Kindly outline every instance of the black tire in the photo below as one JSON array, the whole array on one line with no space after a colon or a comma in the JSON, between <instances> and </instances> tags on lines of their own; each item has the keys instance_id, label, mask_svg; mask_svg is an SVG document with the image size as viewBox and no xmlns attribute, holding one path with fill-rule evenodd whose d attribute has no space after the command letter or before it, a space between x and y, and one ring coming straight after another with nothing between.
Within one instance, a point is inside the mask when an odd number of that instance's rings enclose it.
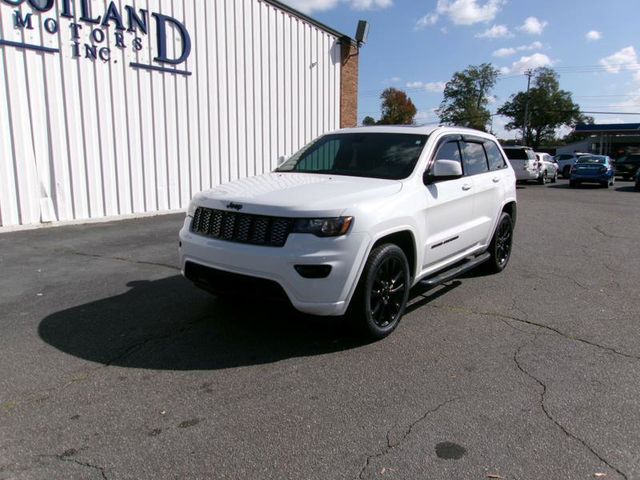
<instances>
[{"instance_id":1,"label":"black tire","mask_svg":"<svg viewBox=\"0 0 640 480\"><path fill-rule=\"evenodd\" d=\"M558 179L558 174L556 169L556 173L555 171L554 175L551 180L551 183L555 184L556 183Z\"/></svg>"},{"instance_id":2,"label":"black tire","mask_svg":"<svg viewBox=\"0 0 640 480\"><path fill-rule=\"evenodd\" d=\"M547 175L548 177L547 171L544 171L539 177L537 180L537 182L539 185L543 185L547 183Z\"/></svg>"},{"instance_id":3,"label":"black tire","mask_svg":"<svg viewBox=\"0 0 640 480\"><path fill-rule=\"evenodd\" d=\"M353 299L349 308L351 316L361 333L371 339L378 340L386 337L397 327L404 313L409 296L411 277L408 261L402 249L394 244L384 244L374 249L369 255L360 280L356 294Z\"/></svg>"},{"instance_id":4,"label":"black tire","mask_svg":"<svg viewBox=\"0 0 640 480\"><path fill-rule=\"evenodd\" d=\"M570 173L571 167L569 166L565 166L563 169L562 174L565 179L570 177Z\"/></svg>"},{"instance_id":5,"label":"black tire","mask_svg":"<svg viewBox=\"0 0 640 480\"><path fill-rule=\"evenodd\" d=\"M601 187L608 189L610 186L610 185L609 181L605 181L607 182L600 183Z\"/></svg>"},{"instance_id":6,"label":"black tire","mask_svg":"<svg viewBox=\"0 0 640 480\"><path fill-rule=\"evenodd\" d=\"M637 181L635 184L635 189L638 191L640 191L640 181Z\"/></svg>"},{"instance_id":7,"label":"black tire","mask_svg":"<svg viewBox=\"0 0 640 480\"><path fill-rule=\"evenodd\" d=\"M508 213L503 212L500 217L493 237L488 250L491 256L485 265L485 269L490 273L499 273L505 269L509 261L512 249L513 241L513 233L514 227L512 218Z\"/></svg>"},{"instance_id":8,"label":"black tire","mask_svg":"<svg viewBox=\"0 0 640 480\"><path fill-rule=\"evenodd\" d=\"M569 184L570 188L575 188L579 185L578 184L576 181L572 180L570 180Z\"/></svg>"}]
</instances>

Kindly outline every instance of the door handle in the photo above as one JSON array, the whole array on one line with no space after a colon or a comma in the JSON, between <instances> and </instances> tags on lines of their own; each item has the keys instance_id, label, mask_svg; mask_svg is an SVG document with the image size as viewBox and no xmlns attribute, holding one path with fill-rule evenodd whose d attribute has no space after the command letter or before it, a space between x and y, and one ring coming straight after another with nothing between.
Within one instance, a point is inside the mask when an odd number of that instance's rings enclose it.
<instances>
[{"instance_id":1,"label":"door handle","mask_svg":"<svg viewBox=\"0 0 640 480\"><path fill-rule=\"evenodd\" d=\"M492 179L493 183L498 183L500 182L500 178L499 177L495 177Z\"/></svg>"},{"instance_id":2,"label":"door handle","mask_svg":"<svg viewBox=\"0 0 640 480\"><path fill-rule=\"evenodd\" d=\"M471 189L473 187L469 184L465 184L462 186L462 190L467 191Z\"/></svg>"}]
</instances>

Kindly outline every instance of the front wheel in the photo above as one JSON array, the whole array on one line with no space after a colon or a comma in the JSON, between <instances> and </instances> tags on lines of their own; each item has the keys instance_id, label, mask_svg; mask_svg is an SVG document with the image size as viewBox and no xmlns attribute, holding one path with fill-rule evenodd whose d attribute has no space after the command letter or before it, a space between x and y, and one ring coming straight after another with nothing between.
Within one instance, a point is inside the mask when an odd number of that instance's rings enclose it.
<instances>
[{"instance_id":1,"label":"front wheel","mask_svg":"<svg viewBox=\"0 0 640 480\"><path fill-rule=\"evenodd\" d=\"M411 280L409 265L403 250L394 244L386 244L375 248L370 254L366 263L356 295L352 302L352 314L365 335L376 340L386 337L397 327L403 314L408 300Z\"/></svg>"},{"instance_id":2,"label":"front wheel","mask_svg":"<svg viewBox=\"0 0 640 480\"><path fill-rule=\"evenodd\" d=\"M500 217L497 227L488 250L491 256L486 265L489 272L494 273L498 273L506 268L510 258L513 242L513 233L514 227L512 218L508 213L503 212Z\"/></svg>"},{"instance_id":3,"label":"front wheel","mask_svg":"<svg viewBox=\"0 0 640 480\"><path fill-rule=\"evenodd\" d=\"M551 183L556 183L558 179L558 174L557 170L556 170L551 180Z\"/></svg>"}]
</instances>

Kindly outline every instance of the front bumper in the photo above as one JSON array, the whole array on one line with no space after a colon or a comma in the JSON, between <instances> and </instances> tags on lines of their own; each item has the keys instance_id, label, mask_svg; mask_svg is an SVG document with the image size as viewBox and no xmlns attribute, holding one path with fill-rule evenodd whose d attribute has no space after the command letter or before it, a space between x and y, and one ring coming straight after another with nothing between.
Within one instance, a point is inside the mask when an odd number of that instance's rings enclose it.
<instances>
[{"instance_id":1,"label":"front bumper","mask_svg":"<svg viewBox=\"0 0 640 480\"><path fill-rule=\"evenodd\" d=\"M181 245L179 252L183 276L187 262L228 272L275 282L283 289L292 305L299 311L315 315L332 316L344 314L357 283L371 242L370 236L365 233L350 233L341 237L321 238L308 234L290 234L284 247L270 247L242 244L214 239L194 234L190 230L191 217L187 217L179 234ZM320 279L304 278L295 270L294 265L330 265L332 269L328 277Z\"/></svg>"}]
</instances>

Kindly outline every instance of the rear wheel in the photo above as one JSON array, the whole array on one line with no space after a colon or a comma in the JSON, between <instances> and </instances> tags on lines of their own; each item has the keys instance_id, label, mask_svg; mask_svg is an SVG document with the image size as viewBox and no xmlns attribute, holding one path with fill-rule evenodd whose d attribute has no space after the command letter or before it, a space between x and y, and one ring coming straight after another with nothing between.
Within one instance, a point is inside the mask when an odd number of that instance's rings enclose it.
<instances>
[{"instance_id":1,"label":"rear wheel","mask_svg":"<svg viewBox=\"0 0 640 480\"><path fill-rule=\"evenodd\" d=\"M565 166L563 169L562 173L564 178L568 178L570 177L570 173L571 167L569 166Z\"/></svg>"},{"instance_id":2,"label":"rear wheel","mask_svg":"<svg viewBox=\"0 0 640 480\"><path fill-rule=\"evenodd\" d=\"M486 265L486 269L492 273L498 273L506 268L510 258L513 242L513 231L514 227L512 218L508 213L503 212L500 217L497 227L488 250L491 256Z\"/></svg>"},{"instance_id":3,"label":"rear wheel","mask_svg":"<svg viewBox=\"0 0 640 480\"><path fill-rule=\"evenodd\" d=\"M570 180L569 184L570 188L576 188L578 184L575 180Z\"/></svg>"},{"instance_id":4,"label":"rear wheel","mask_svg":"<svg viewBox=\"0 0 640 480\"><path fill-rule=\"evenodd\" d=\"M547 171L544 171L539 177L536 182L540 185L544 185L546 182L547 184L547 178L548 176Z\"/></svg>"},{"instance_id":5,"label":"rear wheel","mask_svg":"<svg viewBox=\"0 0 640 480\"><path fill-rule=\"evenodd\" d=\"M608 189L610 185L610 182L608 181L600 183L601 187L606 188Z\"/></svg>"},{"instance_id":6,"label":"rear wheel","mask_svg":"<svg viewBox=\"0 0 640 480\"><path fill-rule=\"evenodd\" d=\"M408 299L410 287L410 272L407 259L401 248L394 244L385 244L374 249L370 254L365 266L356 295L353 300L350 308L352 315L363 333L367 336L374 339L381 339L387 336L397 327L404 312Z\"/></svg>"}]
</instances>

